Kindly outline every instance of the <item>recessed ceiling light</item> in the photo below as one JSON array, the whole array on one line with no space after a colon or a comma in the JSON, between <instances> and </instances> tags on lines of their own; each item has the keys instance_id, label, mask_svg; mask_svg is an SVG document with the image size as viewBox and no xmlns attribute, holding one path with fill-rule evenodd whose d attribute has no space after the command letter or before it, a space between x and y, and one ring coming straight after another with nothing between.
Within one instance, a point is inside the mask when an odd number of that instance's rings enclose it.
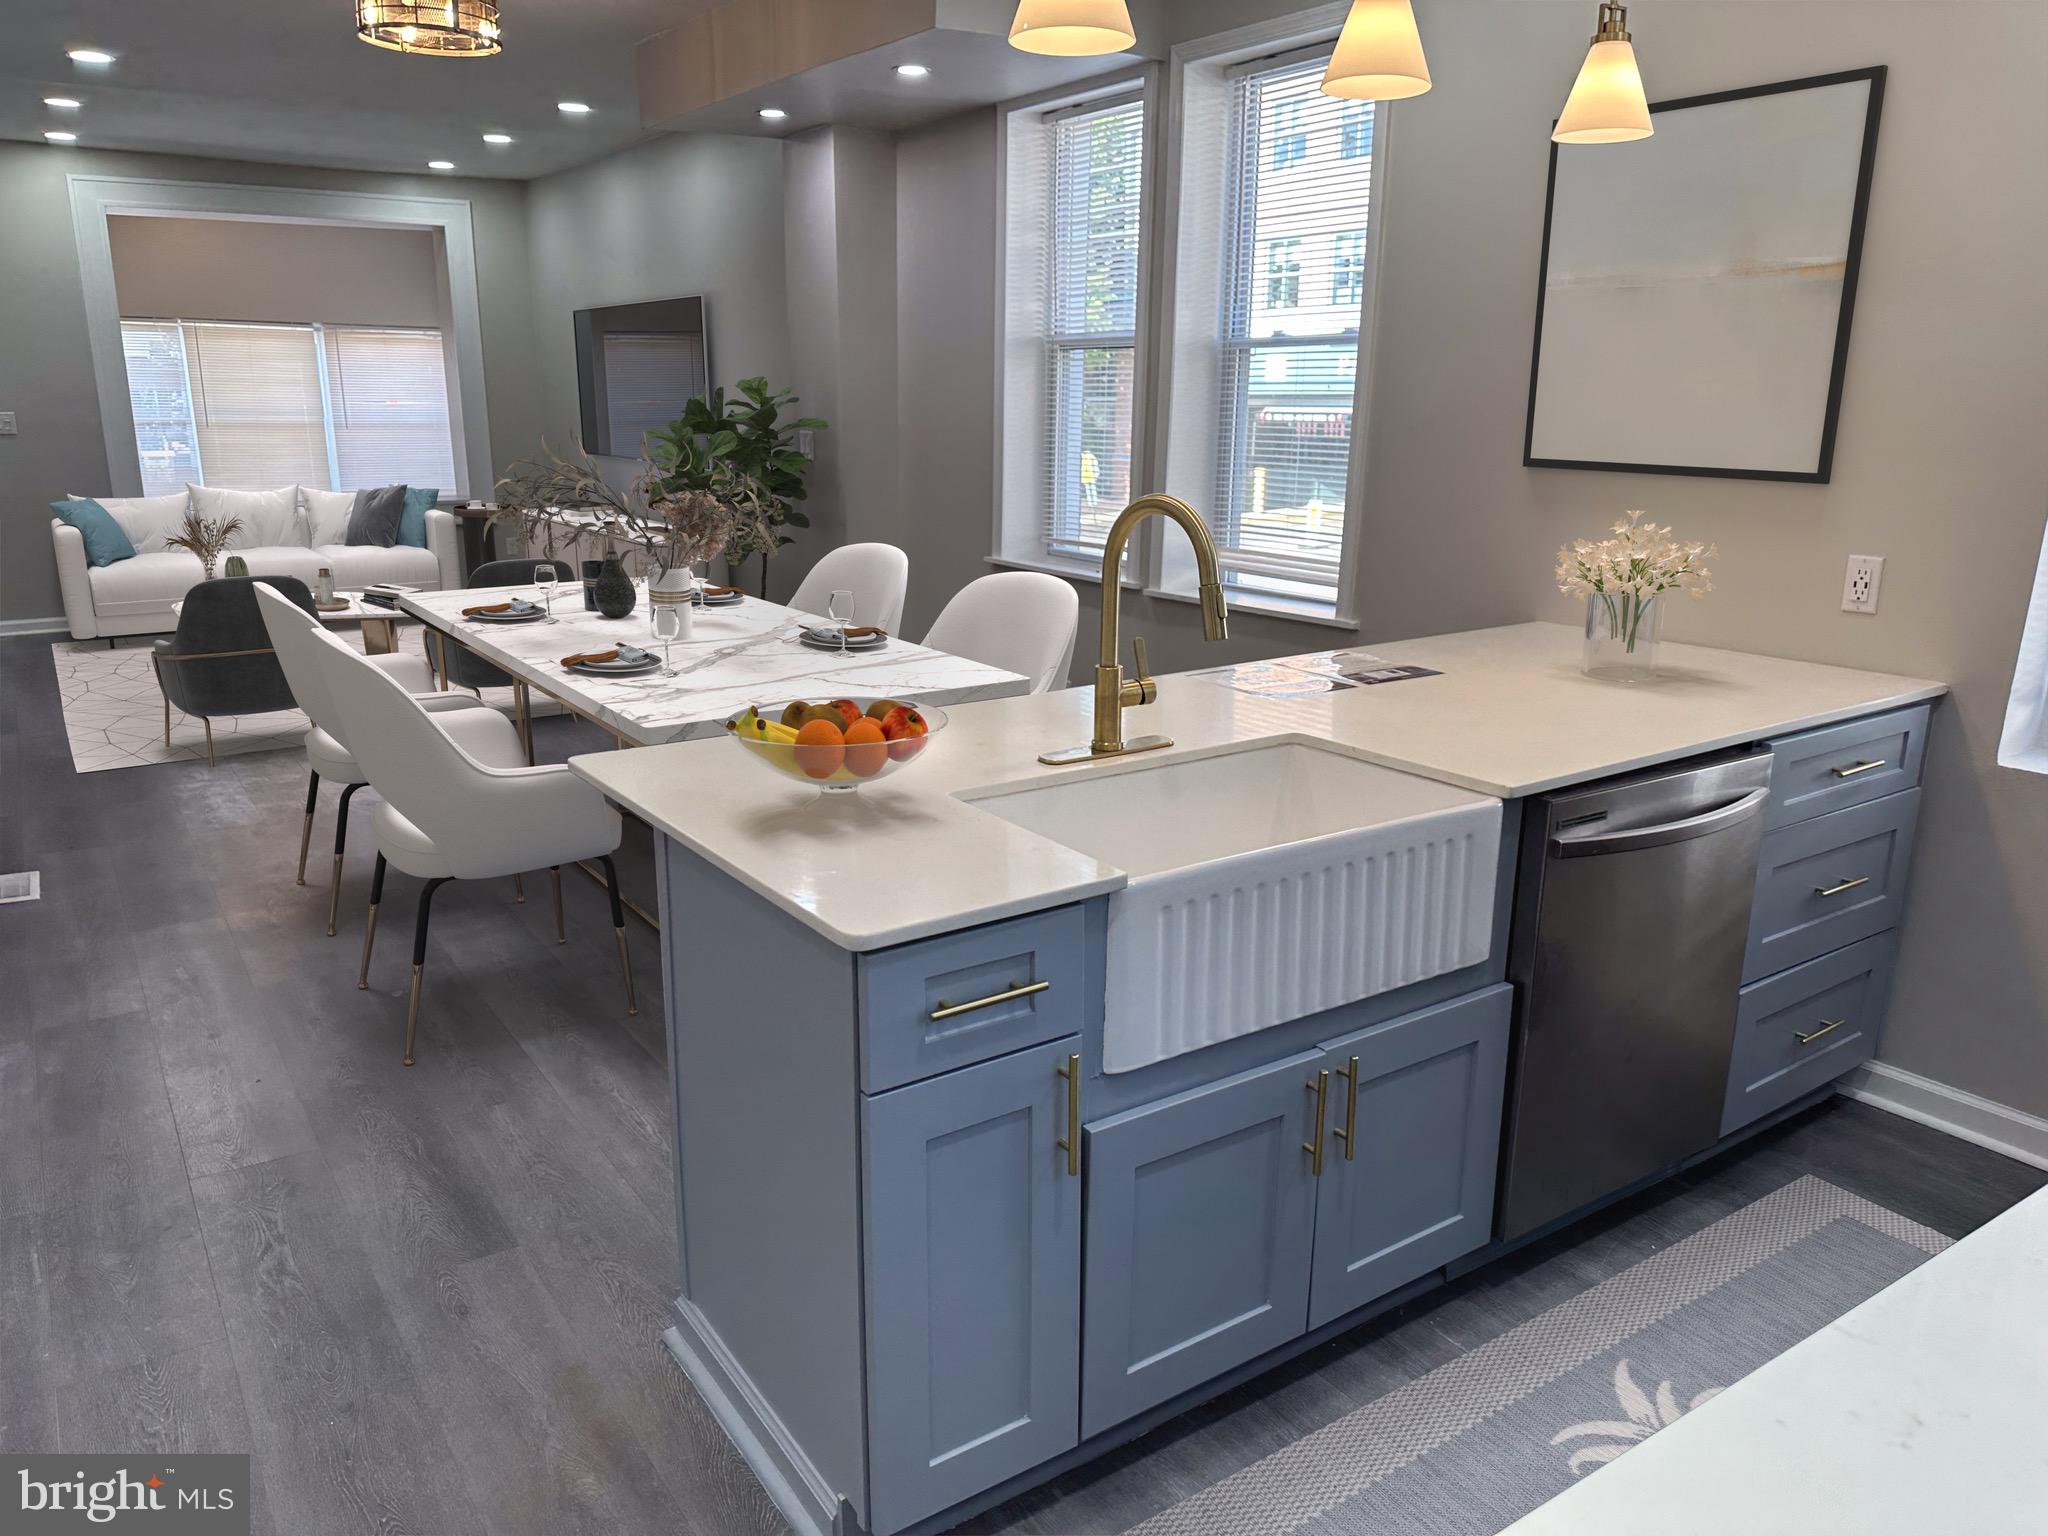
<instances>
[{"instance_id":1,"label":"recessed ceiling light","mask_svg":"<svg viewBox=\"0 0 2048 1536\"><path fill-rule=\"evenodd\" d=\"M68 131L54 130L47 130L43 135L48 141L59 143L67 143L76 142L77 134Z\"/></svg>"},{"instance_id":2,"label":"recessed ceiling light","mask_svg":"<svg viewBox=\"0 0 2048 1536\"><path fill-rule=\"evenodd\" d=\"M482 134L482 140L487 144L501 146L513 143L513 138L509 134L492 132Z\"/></svg>"},{"instance_id":3,"label":"recessed ceiling light","mask_svg":"<svg viewBox=\"0 0 2048 1536\"><path fill-rule=\"evenodd\" d=\"M428 162L428 168L437 171L452 171L455 167L454 162L443 160L433 160Z\"/></svg>"},{"instance_id":4,"label":"recessed ceiling light","mask_svg":"<svg viewBox=\"0 0 2048 1536\"><path fill-rule=\"evenodd\" d=\"M78 110L82 104L78 99L58 96L44 98L44 104L49 107L62 110Z\"/></svg>"},{"instance_id":5,"label":"recessed ceiling light","mask_svg":"<svg viewBox=\"0 0 2048 1536\"><path fill-rule=\"evenodd\" d=\"M758 110L758 116L764 120L777 121L785 119L788 115L786 110L776 107L763 107Z\"/></svg>"},{"instance_id":6,"label":"recessed ceiling light","mask_svg":"<svg viewBox=\"0 0 2048 1536\"><path fill-rule=\"evenodd\" d=\"M918 63L903 63L895 66L895 73L900 77L907 79L921 79L927 77L930 73L929 67Z\"/></svg>"},{"instance_id":7,"label":"recessed ceiling light","mask_svg":"<svg viewBox=\"0 0 2048 1536\"><path fill-rule=\"evenodd\" d=\"M86 48L69 50L67 55L73 62L89 65L107 65L114 62L114 56L104 51Z\"/></svg>"},{"instance_id":8,"label":"recessed ceiling light","mask_svg":"<svg viewBox=\"0 0 2048 1536\"><path fill-rule=\"evenodd\" d=\"M588 114L592 110L590 106L584 103L575 101L563 101L558 104L558 110L564 113L576 115Z\"/></svg>"}]
</instances>

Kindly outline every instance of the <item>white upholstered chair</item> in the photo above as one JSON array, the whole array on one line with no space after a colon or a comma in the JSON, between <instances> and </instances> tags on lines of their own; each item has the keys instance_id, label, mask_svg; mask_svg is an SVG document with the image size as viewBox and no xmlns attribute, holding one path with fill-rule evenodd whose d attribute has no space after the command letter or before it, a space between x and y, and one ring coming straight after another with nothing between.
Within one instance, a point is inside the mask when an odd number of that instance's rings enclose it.
<instances>
[{"instance_id":1,"label":"white upholstered chair","mask_svg":"<svg viewBox=\"0 0 2048 1536\"><path fill-rule=\"evenodd\" d=\"M1030 677L1033 693L1065 686L1073 655L1079 612L1078 594L1070 583L1045 573L1014 571L985 575L967 584L947 604L924 639L925 646Z\"/></svg>"},{"instance_id":2,"label":"white upholstered chair","mask_svg":"<svg viewBox=\"0 0 2048 1536\"><path fill-rule=\"evenodd\" d=\"M304 885L311 830L322 779L342 787L337 807L327 935L336 934L340 875L345 847L349 801L367 779L342 741L338 721L324 687L314 635L323 631L320 621L261 580L252 586L263 623L295 701L311 723L304 740L310 771L297 870L297 884ZM469 694L436 691L432 672L421 657L392 653L363 659L420 698L423 706L441 716L442 728L460 737L492 730L476 711L496 715Z\"/></svg>"},{"instance_id":3,"label":"white upholstered chair","mask_svg":"<svg viewBox=\"0 0 2048 1536\"><path fill-rule=\"evenodd\" d=\"M825 554L805 577L787 605L803 613L825 616L832 590L848 590L854 594L853 624L877 626L896 636L900 628L907 587L909 560L904 550L885 543L857 543L839 547Z\"/></svg>"},{"instance_id":4,"label":"white upholstered chair","mask_svg":"<svg viewBox=\"0 0 2048 1536\"><path fill-rule=\"evenodd\" d=\"M558 939L562 937L559 868L564 863L596 858L604 867L630 1015L637 1012L617 874L611 856L621 841L621 819L598 790L562 765L528 766L518 732L501 716L488 712L499 728L458 741L403 688L331 635L317 634L324 683L356 760L381 798L373 819L378 848L358 986L366 988L387 863L424 881L417 910L403 1063L413 1064L431 902L436 891L450 879L490 879L546 867L554 878Z\"/></svg>"}]
</instances>

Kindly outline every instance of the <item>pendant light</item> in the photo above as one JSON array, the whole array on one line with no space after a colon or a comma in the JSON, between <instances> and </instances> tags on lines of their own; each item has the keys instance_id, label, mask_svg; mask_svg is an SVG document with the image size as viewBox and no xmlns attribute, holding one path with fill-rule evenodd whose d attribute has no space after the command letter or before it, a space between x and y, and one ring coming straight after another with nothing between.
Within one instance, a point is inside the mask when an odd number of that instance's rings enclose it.
<instances>
[{"instance_id":1,"label":"pendant light","mask_svg":"<svg viewBox=\"0 0 2048 1536\"><path fill-rule=\"evenodd\" d=\"M1008 40L1013 47L1034 54L1069 57L1115 54L1130 49L1136 41L1126 0L1019 0Z\"/></svg>"},{"instance_id":2,"label":"pendant light","mask_svg":"<svg viewBox=\"0 0 2048 1536\"><path fill-rule=\"evenodd\" d=\"M365 43L402 52L454 57L479 57L497 54L502 49L498 0L356 0L357 36Z\"/></svg>"},{"instance_id":3,"label":"pendant light","mask_svg":"<svg viewBox=\"0 0 2048 1536\"><path fill-rule=\"evenodd\" d=\"M1553 141L1563 144L1591 144L1625 142L1652 136L1653 129L1640 72L1626 26L1626 6L1605 0L1599 6L1597 31L1552 134Z\"/></svg>"},{"instance_id":4,"label":"pendant light","mask_svg":"<svg viewBox=\"0 0 2048 1536\"><path fill-rule=\"evenodd\" d=\"M1415 96L1430 90L1432 82L1410 0L1354 0L1323 79L1321 89L1326 95L1357 100L1393 100Z\"/></svg>"}]
</instances>

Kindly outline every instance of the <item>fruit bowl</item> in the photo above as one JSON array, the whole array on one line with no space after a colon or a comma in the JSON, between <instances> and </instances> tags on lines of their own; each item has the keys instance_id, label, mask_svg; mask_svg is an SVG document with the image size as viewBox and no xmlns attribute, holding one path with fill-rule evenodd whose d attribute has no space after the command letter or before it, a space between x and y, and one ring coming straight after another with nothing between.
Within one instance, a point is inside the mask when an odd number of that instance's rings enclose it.
<instances>
[{"instance_id":1,"label":"fruit bowl","mask_svg":"<svg viewBox=\"0 0 2048 1536\"><path fill-rule=\"evenodd\" d=\"M747 754L789 782L829 793L849 793L907 767L925 754L948 720L943 710L909 700L870 697L837 699L817 705L799 701L765 716L755 707L726 722L727 735Z\"/></svg>"}]
</instances>

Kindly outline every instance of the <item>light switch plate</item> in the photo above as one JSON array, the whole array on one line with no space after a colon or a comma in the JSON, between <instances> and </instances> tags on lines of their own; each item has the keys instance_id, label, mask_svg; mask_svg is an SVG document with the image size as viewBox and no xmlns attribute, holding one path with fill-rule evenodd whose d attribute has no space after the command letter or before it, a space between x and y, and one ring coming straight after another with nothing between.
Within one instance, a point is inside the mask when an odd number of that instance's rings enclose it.
<instances>
[{"instance_id":1,"label":"light switch plate","mask_svg":"<svg viewBox=\"0 0 2048 1536\"><path fill-rule=\"evenodd\" d=\"M1884 557L1851 554L1848 561L1841 609L1847 612L1873 614L1877 613Z\"/></svg>"},{"instance_id":2,"label":"light switch plate","mask_svg":"<svg viewBox=\"0 0 2048 1536\"><path fill-rule=\"evenodd\" d=\"M8 436L17 435L17 422L16 413L12 411L0 411L0 436Z\"/></svg>"}]
</instances>

